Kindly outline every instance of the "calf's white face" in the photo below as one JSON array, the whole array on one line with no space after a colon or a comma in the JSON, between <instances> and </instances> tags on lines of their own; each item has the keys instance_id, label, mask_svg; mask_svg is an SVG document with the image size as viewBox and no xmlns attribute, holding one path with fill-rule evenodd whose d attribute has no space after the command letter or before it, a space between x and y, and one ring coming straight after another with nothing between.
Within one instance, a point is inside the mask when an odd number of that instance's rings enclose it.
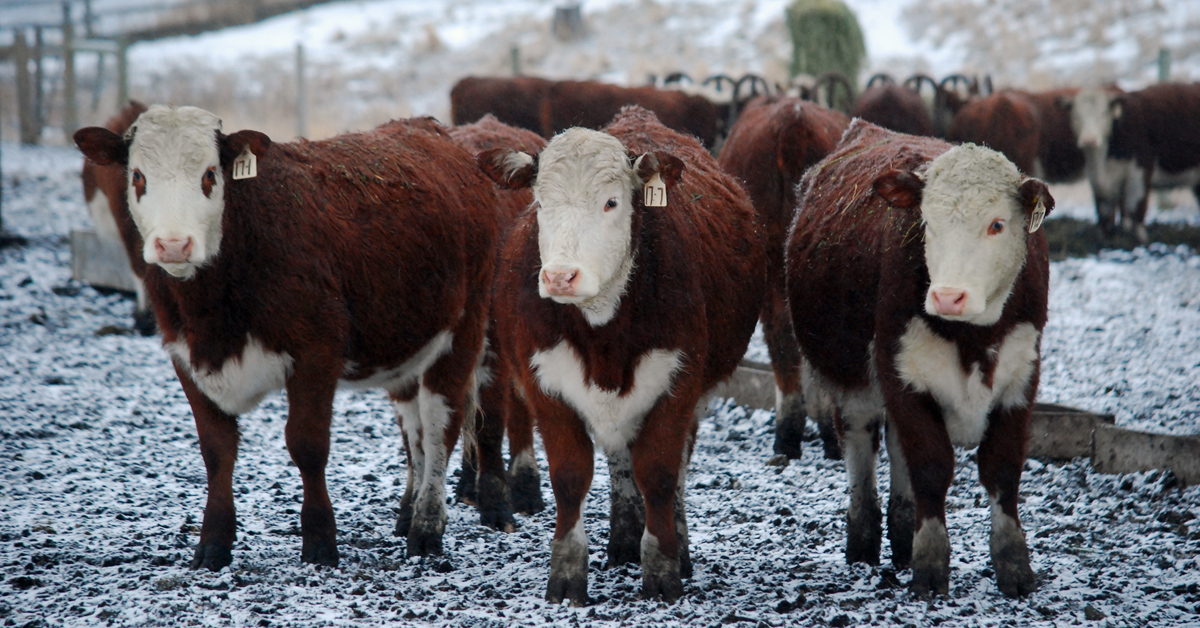
<instances>
[{"instance_id":1,"label":"calf's white face","mask_svg":"<svg viewBox=\"0 0 1200 628\"><path fill-rule=\"evenodd\" d=\"M1072 128L1077 140L1077 145L1082 149L1095 149L1106 151L1114 120L1120 117L1122 109L1120 103L1115 100L1113 94L1102 89L1092 88L1084 88L1079 91L1071 102L1070 109L1070 116Z\"/></svg>"},{"instance_id":2,"label":"calf's white face","mask_svg":"<svg viewBox=\"0 0 1200 628\"><path fill-rule=\"evenodd\" d=\"M144 240L143 256L147 263L161 265L168 273L181 278L191 278L197 270L218 254L220 246L225 182L221 167L218 140L221 122L214 114L195 107L172 107L153 105L131 125L128 159L128 198L130 211Z\"/></svg>"},{"instance_id":3,"label":"calf's white face","mask_svg":"<svg viewBox=\"0 0 1200 628\"><path fill-rule=\"evenodd\" d=\"M924 226L924 250L930 282L923 308L929 315L980 325L990 325L999 320L1005 303L1025 262L1027 235L1033 209L1039 205L1047 211L1053 207L1053 201L1042 182L1035 179L1023 179L1017 168L999 152L969 144L953 147L932 161L921 176L895 170L875 182L875 188L896 206L919 204Z\"/></svg>"},{"instance_id":4,"label":"calf's white face","mask_svg":"<svg viewBox=\"0 0 1200 628\"><path fill-rule=\"evenodd\" d=\"M599 297L619 296L631 267L632 198L636 177L624 148L617 139L605 133L584 129L570 129L553 138L539 157L539 166L533 192L536 203L541 265L539 294L560 303L585 304Z\"/></svg>"}]
</instances>

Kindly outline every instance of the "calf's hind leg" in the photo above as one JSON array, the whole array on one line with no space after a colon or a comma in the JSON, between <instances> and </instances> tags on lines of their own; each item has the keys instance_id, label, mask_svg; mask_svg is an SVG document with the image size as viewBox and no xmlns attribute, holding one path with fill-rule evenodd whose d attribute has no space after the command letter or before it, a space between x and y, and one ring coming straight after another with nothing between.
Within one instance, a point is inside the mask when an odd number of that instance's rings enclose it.
<instances>
[{"instance_id":1,"label":"calf's hind leg","mask_svg":"<svg viewBox=\"0 0 1200 628\"><path fill-rule=\"evenodd\" d=\"M206 468L208 482L206 503L199 542L190 565L191 569L206 568L213 571L218 571L232 562L232 548L236 538L236 516L232 488L232 475L236 460L239 440L237 418L224 412L201 392L188 374L177 367L178 377L192 408L202 455Z\"/></svg>"}]
</instances>

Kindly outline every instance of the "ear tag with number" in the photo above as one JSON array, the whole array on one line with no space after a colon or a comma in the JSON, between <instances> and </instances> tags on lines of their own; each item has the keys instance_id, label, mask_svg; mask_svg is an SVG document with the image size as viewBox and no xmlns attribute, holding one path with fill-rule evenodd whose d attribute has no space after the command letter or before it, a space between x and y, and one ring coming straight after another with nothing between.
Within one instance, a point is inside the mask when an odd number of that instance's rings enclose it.
<instances>
[{"instance_id":1,"label":"ear tag with number","mask_svg":"<svg viewBox=\"0 0 1200 628\"><path fill-rule=\"evenodd\" d=\"M1046 208L1040 195L1037 199L1036 204L1031 216L1028 231L1030 233L1036 232L1041 226L1046 215Z\"/></svg>"},{"instance_id":2,"label":"ear tag with number","mask_svg":"<svg viewBox=\"0 0 1200 628\"><path fill-rule=\"evenodd\" d=\"M663 207L667 206L666 188L665 184L662 180L659 173L656 172L646 183L643 190L643 197L644 205L648 207Z\"/></svg>"},{"instance_id":3,"label":"ear tag with number","mask_svg":"<svg viewBox=\"0 0 1200 628\"><path fill-rule=\"evenodd\" d=\"M257 176L256 157L247 145L239 156L233 161L232 168L232 178L235 180L253 178Z\"/></svg>"}]
</instances>

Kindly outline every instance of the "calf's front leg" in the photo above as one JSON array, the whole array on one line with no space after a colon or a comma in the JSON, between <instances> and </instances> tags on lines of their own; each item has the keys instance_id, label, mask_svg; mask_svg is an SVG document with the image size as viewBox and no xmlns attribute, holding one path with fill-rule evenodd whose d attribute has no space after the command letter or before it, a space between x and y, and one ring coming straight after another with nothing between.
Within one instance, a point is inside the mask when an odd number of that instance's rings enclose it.
<instances>
[{"instance_id":1,"label":"calf's front leg","mask_svg":"<svg viewBox=\"0 0 1200 628\"><path fill-rule=\"evenodd\" d=\"M989 428L978 450L977 457L981 482L988 494L991 507L991 524L990 551L998 588L1007 597L1019 597L1031 593L1037 588L1036 577L1030 566L1030 558L1017 510L1018 490L1025 457L1025 448L1031 405L1016 408L997 408L989 418Z\"/></svg>"},{"instance_id":2,"label":"calf's front leg","mask_svg":"<svg viewBox=\"0 0 1200 628\"><path fill-rule=\"evenodd\" d=\"M548 460L551 483L556 503L556 525L551 547L551 564L545 599L556 604L567 598L573 606L584 606L589 600L587 589L588 563L588 541L582 519L583 503L590 486L594 470L592 442L581 420L568 408L561 403L544 397L539 391L533 394L540 396L534 409Z\"/></svg>"},{"instance_id":3,"label":"calf's front leg","mask_svg":"<svg viewBox=\"0 0 1200 628\"><path fill-rule=\"evenodd\" d=\"M236 516L232 487L232 476L238 451L239 438L237 417L224 412L211 400L202 393L186 371L176 366L177 375L193 411L201 453L207 471L207 498L199 541L190 564L191 569L205 568L216 572L232 562L232 548L236 538Z\"/></svg>"},{"instance_id":4,"label":"calf's front leg","mask_svg":"<svg viewBox=\"0 0 1200 628\"><path fill-rule=\"evenodd\" d=\"M336 543L337 530L334 513L327 490L325 473L330 447L330 435L332 408L340 365L330 360L331 366L297 365L287 384L289 411L285 432L285 437L289 452L301 475L304 491L301 509L302 562L336 567L340 559Z\"/></svg>"}]
</instances>

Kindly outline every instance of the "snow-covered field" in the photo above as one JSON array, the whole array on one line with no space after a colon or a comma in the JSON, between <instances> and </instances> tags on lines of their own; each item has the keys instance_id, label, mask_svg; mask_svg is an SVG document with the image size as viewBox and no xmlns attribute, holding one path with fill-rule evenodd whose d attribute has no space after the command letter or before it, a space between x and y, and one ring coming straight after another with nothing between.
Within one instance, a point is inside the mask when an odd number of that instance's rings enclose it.
<instances>
[{"instance_id":1,"label":"snow-covered field","mask_svg":"<svg viewBox=\"0 0 1200 628\"><path fill-rule=\"evenodd\" d=\"M509 536L481 527L471 507L451 505L444 559L406 560L404 540L391 535L407 466L390 408L380 392L344 392L337 397L328 483L338 516L342 564L336 571L299 565L299 478L284 447L285 397L275 394L241 420L241 456L235 478L240 527L233 565L215 574L187 569L202 514L206 482L188 405L158 340L128 334L132 302L70 282L68 229L88 224L77 180L81 158L70 149L3 146L4 224L30 239L28 246L0 249L0 624L16 626L399 626L689 626L880 625L913 626L1200 626L1200 488L1179 489L1170 473L1096 475L1085 460L1061 463L1026 462L1021 512L1041 588L1025 600L1006 600L995 588L987 550L988 512L971 452L960 452L958 477L949 498L948 521L952 544L952 597L930 601L912 598L904 587L909 573L844 563L845 478L842 463L823 460L815 442L787 468L770 467L772 414L724 402L703 423L688 482L688 511L695 568L682 601L672 606L639 599L640 573L636 566L604 571L608 502L606 464L600 460L586 514L592 551L589 608L559 607L542 602L554 519L549 483L542 487L550 507ZM1200 254L1152 247L1052 264L1051 320L1044 337L1042 400L1113 413L1127 427L1182 434L1200 434ZM884 461L880 489L889 485Z\"/></svg>"}]
</instances>

